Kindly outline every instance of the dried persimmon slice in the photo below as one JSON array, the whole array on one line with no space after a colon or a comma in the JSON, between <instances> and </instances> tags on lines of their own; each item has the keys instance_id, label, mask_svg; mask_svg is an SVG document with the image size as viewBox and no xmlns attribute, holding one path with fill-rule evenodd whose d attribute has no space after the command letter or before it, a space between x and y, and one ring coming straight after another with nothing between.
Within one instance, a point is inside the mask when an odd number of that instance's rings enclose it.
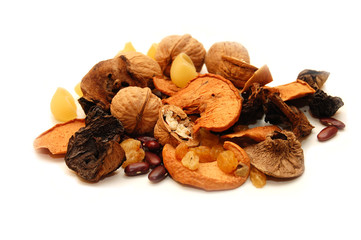
<instances>
[{"instance_id":1,"label":"dried persimmon slice","mask_svg":"<svg viewBox=\"0 0 361 240\"><path fill-rule=\"evenodd\" d=\"M68 142L71 136L81 128L85 126L85 119L74 119L63 123L57 124L51 128L41 134L34 140L33 145L36 150L41 149L48 149L50 153L55 155L60 154L66 154Z\"/></svg>"}]
</instances>

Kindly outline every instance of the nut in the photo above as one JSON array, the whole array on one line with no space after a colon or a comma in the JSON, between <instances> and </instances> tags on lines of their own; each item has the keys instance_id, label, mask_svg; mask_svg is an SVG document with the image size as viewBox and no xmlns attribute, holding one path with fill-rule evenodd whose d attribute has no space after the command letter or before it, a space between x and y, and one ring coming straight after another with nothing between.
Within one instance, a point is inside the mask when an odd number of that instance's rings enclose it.
<instances>
[{"instance_id":1,"label":"nut","mask_svg":"<svg viewBox=\"0 0 361 240\"><path fill-rule=\"evenodd\" d=\"M258 68L249 64L250 60L248 52L246 48L242 44L235 42L220 42L213 44L206 54L205 62L208 72L211 73L220 75L233 82L234 85L239 88L242 88L247 80L251 77Z\"/></svg>"},{"instance_id":2,"label":"nut","mask_svg":"<svg viewBox=\"0 0 361 240\"><path fill-rule=\"evenodd\" d=\"M153 94L149 88L131 87L126 87L128 88L121 89L114 97L111 103L110 109L112 115L119 119L122 123L126 132L131 135L138 135L152 132L156 123L158 119L158 113L162 105L161 100L157 96Z\"/></svg>"},{"instance_id":3,"label":"nut","mask_svg":"<svg viewBox=\"0 0 361 240\"><path fill-rule=\"evenodd\" d=\"M193 141L192 132L193 123L190 120L185 112L180 108L176 106L172 105L164 105L159 112L158 120L154 129L154 137L158 139L158 140L163 146L168 143L174 146L176 146L180 143L184 141L189 141L189 142Z\"/></svg>"},{"instance_id":4,"label":"nut","mask_svg":"<svg viewBox=\"0 0 361 240\"><path fill-rule=\"evenodd\" d=\"M190 35L186 34L184 35L171 35L166 37L162 39L157 48L155 55L155 59L160 66L162 71L165 76L170 77L170 71L171 65L173 61L177 56L179 54L183 52L189 56L193 63L195 67L197 72L201 71L204 62L206 51L202 44Z\"/></svg>"}]
</instances>

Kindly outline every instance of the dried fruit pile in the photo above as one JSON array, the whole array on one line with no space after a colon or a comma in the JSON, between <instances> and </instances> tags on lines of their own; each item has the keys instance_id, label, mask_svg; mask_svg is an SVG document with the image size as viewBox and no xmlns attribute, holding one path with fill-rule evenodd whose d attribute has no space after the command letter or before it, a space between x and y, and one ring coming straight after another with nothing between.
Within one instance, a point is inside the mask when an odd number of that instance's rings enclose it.
<instances>
[{"instance_id":1,"label":"dried fruit pile","mask_svg":"<svg viewBox=\"0 0 361 240\"><path fill-rule=\"evenodd\" d=\"M314 128L300 108L309 109L312 116L319 119L326 127L317 135L318 141L325 141L334 137L339 129L345 129L345 124L332 117L343 104L342 98L330 96L321 89L329 76L329 72L310 70L301 71L295 80L287 84L271 87L266 85L274 80L267 65L259 67L251 65L248 51L242 44L235 42L216 42L207 51L200 42L188 34L165 36L158 44L153 44L146 55L136 51L130 41L114 58L97 63L83 78L75 88L79 96L78 102L86 115L86 119L76 119L76 107L71 95L65 89L59 88L51 101L51 109L56 120L63 121L37 137L33 143L35 149L48 149L51 154L65 154L65 164L80 177L89 182L97 182L122 167L126 176L134 176L148 173L148 179L152 182L159 182L169 175L179 183L206 190L221 190L237 188L249 178L255 187L264 187L268 177L283 179L298 177L304 172L304 155L301 142L305 140ZM264 123L265 126L249 127L256 123ZM205 64L208 73L200 73Z\"/></svg>"}]
</instances>

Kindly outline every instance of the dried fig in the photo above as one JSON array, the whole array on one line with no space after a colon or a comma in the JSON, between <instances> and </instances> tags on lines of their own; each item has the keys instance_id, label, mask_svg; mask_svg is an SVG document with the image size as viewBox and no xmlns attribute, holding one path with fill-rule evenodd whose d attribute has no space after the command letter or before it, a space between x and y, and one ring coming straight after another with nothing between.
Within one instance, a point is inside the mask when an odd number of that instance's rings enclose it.
<instances>
[{"instance_id":1,"label":"dried fig","mask_svg":"<svg viewBox=\"0 0 361 240\"><path fill-rule=\"evenodd\" d=\"M190 119L184 111L180 108L176 106L172 105L164 105L159 112L159 117L154 129L154 137L158 139L159 143L163 145L168 144L175 146L184 141L188 141L191 142L195 141L193 137L192 130L193 124Z\"/></svg>"},{"instance_id":2,"label":"dried fig","mask_svg":"<svg viewBox=\"0 0 361 240\"><path fill-rule=\"evenodd\" d=\"M108 110L112 99L119 90L125 87L131 86L148 87L153 88L153 76L162 76L159 64L151 58L139 52L126 52L117 57L97 63L83 78L81 82L81 90L83 93L83 97L87 100L95 103L106 110Z\"/></svg>"},{"instance_id":3,"label":"dried fig","mask_svg":"<svg viewBox=\"0 0 361 240\"><path fill-rule=\"evenodd\" d=\"M206 51L202 44L190 35L186 34L184 35L171 35L164 38L161 41L158 45L155 55L155 59L160 66L162 71L165 76L170 77L170 68L173 61L177 56L179 54L183 52L188 55L191 59L195 67L197 72L200 72L204 63L205 55L206 55Z\"/></svg>"},{"instance_id":4,"label":"dried fig","mask_svg":"<svg viewBox=\"0 0 361 240\"><path fill-rule=\"evenodd\" d=\"M120 90L114 97L111 103L110 108L111 114L120 120L122 123L126 132L131 135L138 135L152 132L156 123L158 119L158 114L162 104L161 100L155 95L151 92L150 88L131 87L127 87Z\"/></svg>"}]
</instances>

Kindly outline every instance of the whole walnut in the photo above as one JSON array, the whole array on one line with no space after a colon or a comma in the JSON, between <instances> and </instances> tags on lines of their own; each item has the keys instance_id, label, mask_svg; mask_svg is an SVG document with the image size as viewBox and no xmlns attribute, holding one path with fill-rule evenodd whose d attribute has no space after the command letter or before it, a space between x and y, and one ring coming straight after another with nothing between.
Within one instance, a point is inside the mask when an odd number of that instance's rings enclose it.
<instances>
[{"instance_id":1,"label":"whole walnut","mask_svg":"<svg viewBox=\"0 0 361 240\"><path fill-rule=\"evenodd\" d=\"M190 35L186 34L184 35L171 35L164 38L161 41L158 45L155 55L155 59L159 64L164 75L168 77L170 76L170 68L173 61L177 55L183 52L188 55L191 59L195 67L197 72L200 72L203 66L206 53L206 51L202 44Z\"/></svg>"},{"instance_id":2,"label":"whole walnut","mask_svg":"<svg viewBox=\"0 0 361 240\"><path fill-rule=\"evenodd\" d=\"M241 44L237 42L226 41L224 42L218 42L213 44L208 51L205 58L205 62L208 72L211 73L220 75L233 82L234 85L239 88L242 88L247 80L251 77L258 68L250 65L250 58L247 49Z\"/></svg>"},{"instance_id":3,"label":"whole walnut","mask_svg":"<svg viewBox=\"0 0 361 240\"><path fill-rule=\"evenodd\" d=\"M139 52L126 52L114 58L102 61L96 64L83 78L81 82L81 88L84 98L89 101L93 102L105 109L108 110L112 99L117 92L121 89L129 86L148 87L153 88L153 77L158 76L162 76L161 70L157 62L151 58Z\"/></svg>"},{"instance_id":4,"label":"whole walnut","mask_svg":"<svg viewBox=\"0 0 361 240\"><path fill-rule=\"evenodd\" d=\"M132 135L139 135L153 132L156 123L158 119L159 111L162 105L161 99L155 95L151 92L150 88L132 87L128 87L120 90L118 92L114 97L110 105L110 110L112 115L122 122L124 128L127 134Z\"/></svg>"}]
</instances>

